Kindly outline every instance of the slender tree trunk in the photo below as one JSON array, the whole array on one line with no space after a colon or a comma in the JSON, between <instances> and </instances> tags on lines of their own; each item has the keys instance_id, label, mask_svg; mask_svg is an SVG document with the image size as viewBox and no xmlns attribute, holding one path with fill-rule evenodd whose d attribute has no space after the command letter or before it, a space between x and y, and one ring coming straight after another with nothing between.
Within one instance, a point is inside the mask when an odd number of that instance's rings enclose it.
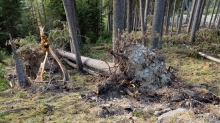
<instances>
[{"instance_id":1,"label":"slender tree trunk","mask_svg":"<svg viewBox=\"0 0 220 123\"><path fill-rule=\"evenodd\" d=\"M203 0L202 3L201 7L200 8L200 12L198 21L197 30L199 30L202 17L204 8L205 6L206 0Z\"/></svg>"},{"instance_id":2,"label":"slender tree trunk","mask_svg":"<svg viewBox=\"0 0 220 123\"><path fill-rule=\"evenodd\" d=\"M145 47L146 45L145 34L145 30L144 17L143 4L143 0L139 0L140 4L140 14L141 26L142 38L142 42L144 45Z\"/></svg>"},{"instance_id":3,"label":"slender tree trunk","mask_svg":"<svg viewBox=\"0 0 220 123\"><path fill-rule=\"evenodd\" d=\"M18 55L17 55L15 46L11 36L10 34L10 41L14 57L14 58L16 65L16 70L18 81L18 83L19 87L23 88L30 85L30 84L27 77L22 64L20 60L19 59Z\"/></svg>"},{"instance_id":4,"label":"slender tree trunk","mask_svg":"<svg viewBox=\"0 0 220 123\"><path fill-rule=\"evenodd\" d=\"M133 18L133 15L132 17L133 13L133 0L128 0L127 3L127 30L129 34L132 30L133 20L132 22Z\"/></svg>"},{"instance_id":5,"label":"slender tree trunk","mask_svg":"<svg viewBox=\"0 0 220 123\"><path fill-rule=\"evenodd\" d=\"M154 13L154 1L152 0L151 3L151 14L153 17ZM150 24L152 27L153 20L152 18Z\"/></svg>"},{"instance_id":6,"label":"slender tree trunk","mask_svg":"<svg viewBox=\"0 0 220 123\"><path fill-rule=\"evenodd\" d=\"M163 19L164 15L163 17L165 2L167 0L155 0L154 14L152 27L151 36L151 49L155 49L159 48L160 45L163 46L161 45L163 44L158 44L160 36L162 23L163 23Z\"/></svg>"},{"instance_id":7,"label":"slender tree trunk","mask_svg":"<svg viewBox=\"0 0 220 123\"><path fill-rule=\"evenodd\" d=\"M197 0L194 0L192 6L190 17L189 23L188 24L187 31L189 34L190 30L190 29L194 20L194 15L196 7Z\"/></svg>"},{"instance_id":8,"label":"slender tree trunk","mask_svg":"<svg viewBox=\"0 0 220 123\"><path fill-rule=\"evenodd\" d=\"M211 0L208 0L207 3L206 9L206 13L204 19L202 26L205 27L207 17L208 13L209 5L210 7Z\"/></svg>"},{"instance_id":9,"label":"slender tree trunk","mask_svg":"<svg viewBox=\"0 0 220 123\"><path fill-rule=\"evenodd\" d=\"M178 27L178 32L176 33L180 34L181 33L182 23L183 19L183 15L185 7L185 3L184 0L182 0L182 5L181 12L180 19Z\"/></svg>"},{"instance_id":10,"label":"slender tree trunk","mask_svg":"<svg viewBox=\"0 0 220 123\"><path fill-rule=\"evenodd\" d=\"M219 29L220 23L220 16L217 24L216 29Z\"/></svg>"},{"instance_id":11,"label":"slender tree trunk","mask_svg":"<svg viewBox=\"0 0 220 123\"><path fill-rule=\"evenodd\" d=\"M214 19L214 26L216 21L216 20L219 13L220 7L220 2L219 0L216 12Z\"/></svg>"},{"instance_id":12,"label":"slender tree trunk","mask_svg":"<svg viewBox=\"0 0 220 123\"><path fill-rule=\"evenodd\" d=\"M42 26L43 25L41 16L39 8L38 1L36 1L37 6L37 10L39 18L39 20L40 24L39 22L40 25L37 26Z\"/></svg>"},{"instance_id":13,"label":"slender tree trunk","mask_svg":"<svg viewBox=\"0 0 220 123\"><path fill-rule=\"evenodd\" d=\"M190 8L188 0L183 0L185 1L185 5L187 10L187 15L185 23L187 24L189 21L190 12Z\"/></svg>"},{"instance_id":14,"label":"slender tree trunk","mask_svg":"<svg viewBox=\"0 0 220 123\"><path fill-rule=\"evenodd\" d=\"M193 21L191 34L190 38L190 42L193 43L195 42L195 38L196 30L198 23L199 16L200 12L200 8L202 3L202 0L197 0L197 4L195 10L195 15L194 13L195 16Z\"/></svg>"},{"instance_id":15,"label":"slender tree trunk","mask_svg":"<svg viewBox=\"0 0 220 123\"><path fill-rule=\"evenodd\" d=\"M64 7L66 15L67 21L69 26L70 34L71 39L73 40L74 46L75 51L74 51L76 55L76 60L77 68L78 72L83 72L83 67L81 59L81 57L77 40L77 35L75 31L77 30L75 28L77 27L73 24L77 22L74 22L75 19L73 18L74 12L73 14L73 10L75 10L74 6L75 8L74 4L70 4L72 3L71 1L73 0L62 0L63 2Z\"/></svg>"},{"instance_id":16,"label":"slender tree trunk","mask_svg":"<svg viewBox=\"0 0 220 123\"><path fill-rule=\"evenodd\" d=\"M215 0L214 6L211 17L209 24L208 28L209 27L210 28L212 24L213 15L217 4L218 0Z\"/></svg>"},{"instance_id":17,"label":"slender tree trunk","mask_svg":"<svg viewBox=\"0 0 220 123\"><path fill-rule=\"evenodd\" d=\"M170 16L172 8L172 4L171 0L168 0L168 6L166 16L166 34L168 34L168 32L170 21Z\"/></svg>"},{"instance_id":18,"label":"slender tree trunk","mask_svg":"<svg viewBox=\"0 0 220 123\"><path fill-rule=\"evenodd\" d=\"M78 18L76 10L77 10L76 7L76 2L77 1L73 0L71 2L72 5L73 3L73 7L74 6L72 10L73 12L73 17L75 24L74 23L75 27L78 41L77 39L77 41L80 47L82 45L82 41L81 36L80 28L78 20Z\"/></svg>"},{"instance_id":19,"label":"slender tree trunk","mask_svg":"<svg viewBox=\"0 0 220 123\"><path fill-rule=\"evenodd\" d=\"M47 22L46 15L45 7L44 4L44 0L41 1L43 11L44 17L45 24Z\"/></svg>"},{"instance_id":20,"label":"slender tree trunk","mask_svg":"<svg viewBox=\"0 0 220 123\"><path fill-rule=\"evenodd\" d=\"M175 19L175 14L176 4L176 0L175 0L174 4L173 13L172 21L171 30L171 35L172 37L174 23Z\"/></svg>"},{"instance_id":21,"label":"slender tree trunk","mask_svg":"<svg viewBox=\"0 0 220 123\"><path fill-rule=\"evenodd\" d=\"M181 9L181 3L178 10L177 20L176 25L177 30L178 29L180 17ZM178 33L178 30L177 31Z\"/></svg>"},{"instance_id":22,"label":"slender tree trunk","mask_svg":"<svg viewBox=\"0 0 220 123\"><path fill-rule=\"evenodd\" d=\"M144 19L144 23L146 26L144 27L147 27L147 19L146 21L147 17L147 16L149 12L149 0L146 0L145 6Z\"/></svg>"}]
</instances>

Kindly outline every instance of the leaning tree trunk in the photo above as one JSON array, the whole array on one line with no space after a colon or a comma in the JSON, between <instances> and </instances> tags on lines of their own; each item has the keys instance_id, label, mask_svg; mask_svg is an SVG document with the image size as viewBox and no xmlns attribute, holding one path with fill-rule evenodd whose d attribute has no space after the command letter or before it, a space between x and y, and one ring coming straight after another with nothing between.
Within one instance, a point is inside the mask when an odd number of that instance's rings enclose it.
<instances>
[{"instance_id":1,"label":"leaning tree trunk","mask_svg":"<svg viewBox=\"0 0 220 123\"><path fill-rule=\"evenodd\" d=\"M133 13L133 0L128 0L127 3L127 29L128 33L131 33L132 29L133 21L132 22L133 18L133 15L132 17Z\"/></svg>"},{"instance_id":2,"label":"leaning tree trunk","mask_svg":"<svg viewBox=\"0 0 220 123\"><path fill-rule=\"evenodd\" d=\"M70 37L72 38L74 45L74 47L75 51L74 51L76 55L76 60L77 68L78 72L82 72L83 71L83 67L81 59L80 54L79 48L77 40L77 35L75 31L77 30L75 28L77 27L73 24L77 22L74 22L74 20L77 20L73 18L74 12L73 14L73 10L75 10L74 6L71 1L72 0L62 0L63 2L64 7L65 11L68 24L70 32Z\"/></svg>"},{"instance_id":3,"label":"leaning tree trunk","mask_svg":"<svg viewBox=\"0 0 220 123\"><path fill-rule=\"evenodd\" d=\"M139 0L140 4L140 14L141 26L142 38L142 42L144 45L145 47L146 45L145 34L145 30L144 17L143 4L143 0Z\"/></svg>"},{"instance_id":4,"label":"leaning tree trunk","mask_svg":"<svg viewBox=\"0 0 220 123\"><path fill-rule=\"evenodd\" d=\"M190 18L187 28L187 32L189 33L193 22L194 20L194 15L196 7L197 3L196 5L197 1L198 0L194 0L193 3L192 8L191 6L191 11Z\"/></svg>"},{"instance_id":5,"label":"leaning tree trunk","mask_svg":"<svg viewBox=\"0 0 220 123\"><path fill-rule=\"evenodd\" d=\"M15 46L11 36L10 34L10 41L14 57L14 58L16 65L16 70L18 81L18 83L19 87L23 88L29 86L30 84L30 83L27 77L22 64L20 60L19 59L18 55L17 55Z\"/></svg>"},{"instance_id":6,"label":"leaning tree trunk","mask_svg":"<svg viewBox=\"0 0 220 123\"><path fill-rule=\"evenodd\" d=\"M166 34L168 34L168 32L170 21L170 16L172 8L172 4L171 0L169 0L168 3L168 5L166 17L166 32L165 30Z\"/></svg>"},{"instance_id":7,"label":"leaning tree trunk","mask_svg":"<svg viewBox=\"0 0 220 123\"><path fill-rule=\"evenodd\" d=\"M158 43L159 42L160 34L162 30L161 29L163 19L164 15L163 17L165 2L167 0L155 0L155 4L154 11L153 21L151 33L151 49L158 49L160 45L161 46L163 46Z\"/></svg>"},{"instance_id":8,"label":"leaning tree trunk","mask_svg":"<svg viewBox=\"0 0 220 123\"><path fill-rule=\"evenodd\" d=\"M210 7L211 0L208 0L206 8L206 12L202 26L203 27L205 27L207 17L208 13L209 5Z\"/></svg>"},{"instance_id":9,"label":"leaning tree trunk","mask_svg":"<svg viewBox=\"0 0 220 123\"><path fill-rule=\"evenodd\" d=\"M218 0L216 0L214 4L214 5L211 17L208 27L210 28L212 23L213 16L216 6Z\"/></svg>"},{"instance_id":10,"label":"leaning tree trunk","mask_svg":"<svg viewBox=\"0 0 220 123\"><path fill-rule=\"evenodd\" d=\"M200 8L202 4L202 0L197 0L197 6L196 4L195 15L194 13L195 16L193 22L191 34L190 38L190 42L193 43L195 42L195 36L196 30L198 23L199 16L200 12Z\"/></svg>"},{"instance_id":11,"label":"leaning tree trunk","mask_svg":"<svg viewBox=\"0 0 220 123\"><path fill-rule=\"evenodd\" d=\"M182 0L182 5L180 18L178 28L178 32L176 33L180 34L181 32L182 23L183 19L183 15L185 7L185 5L184 0Z\"/></svg>"}]
</instances>

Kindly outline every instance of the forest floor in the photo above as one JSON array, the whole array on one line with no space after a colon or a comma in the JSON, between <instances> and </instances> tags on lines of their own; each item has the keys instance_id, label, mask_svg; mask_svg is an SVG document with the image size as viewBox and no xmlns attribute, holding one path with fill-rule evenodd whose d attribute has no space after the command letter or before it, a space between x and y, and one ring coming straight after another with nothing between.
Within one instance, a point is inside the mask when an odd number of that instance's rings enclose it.
<instances>
[{"instance_id":1,"label":"forest floor","mask_svg":"<svg viewBox=\"0 0 220 123\"><path fill-rule=\"evenodd\" d=\"M69 91L63 90L62 89L41 91L46 85L41 84L37 84L25 89L17 89L17 88L5 90L0 92L0 123L9 122L56 122L61 123L65 122L84 123L90 122L91 123L97 122L108 123L108 122L121 123L135 122L144 123L155 123L160 115L164 113L172 110L167 104L167 102L142 102L130 96L125 95L120 98L114 98L106 100L100 98L96 94L98 85L102 78L89 75L78 74L73 68L67 67L68 71L70 72L71 78L69 84L74 88ZM157 53L164 58L166 67L172 67L178 83L184 83L184 85L192 85L198 87L203 91L210 91L216 95L220 95L220 70L219 63L214 62L198 56L193 50L190 50L191 46L184 43L178 43L168 40L163 44L163 49ZM184 112L175 112L175 115L169 117L169 119L164 119L162 123L169 122L220 122L220 104L208 105L210 110L201 114L193 112L192 110L184 108ZM87 56L108 61L112 56L104 49L99 50L93 50L90 52L81 53ZM87 46L82 49L86 49L89 51L92 46ZM191 47L196 47L199 45L195 44ZM199 110L205 110L204 107ZM181 111L181 106L178 107ZM10 67L9 69L15 69Z\"/></svg>"}]
</instances>

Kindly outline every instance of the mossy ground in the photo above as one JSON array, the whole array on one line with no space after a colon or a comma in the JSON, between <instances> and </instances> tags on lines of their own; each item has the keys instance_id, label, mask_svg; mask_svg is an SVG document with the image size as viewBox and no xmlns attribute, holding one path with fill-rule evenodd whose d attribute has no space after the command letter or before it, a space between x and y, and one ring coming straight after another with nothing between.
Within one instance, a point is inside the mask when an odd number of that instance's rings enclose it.
<instances>
[{"instance_id":1,"label":"mossy ground","mask_svg":"<svg viewBox=\"0 0 220 123\"><path fill-rule=\"evenodd\" d=\"M24 123L33 122L55 122L62 123L77 122L82 123L89 122L93 123L95 122L100 123L111 122L123 118L127 118L127 116L113 116L106 118L101 118L96 115L99 109L99 104L95 102L87 102L81 98L81 94L89 93L94 90L99 83L99 81L90 81L93 77L89 75L85 75L79 74L72 68L67 68L72 72L70 73L71 77L70 83L74 86L75 90L68 92L63 91L58 93L51 91L46 91L42 93L31 91L31 88L38 88L42 85L36 85L28 89L22 90L14 88L15 89L8 89L0 92L0 122L26 122ZM168 41L163 45L163 49L158 53L165 58L165 63L167 67L171 66L174 70L174 74L177 76L177 80L185 83L192 84L203 84L211 91L220 96L220 70L219 63L214 62L198 56L195 52L189 52L195 50L189 50L199 45L195 44L187 44L187 48L183 43L177 44L177 42L172 44L166 43L169 42L174 42L167 38L164 40ZM108 61L111 61L112 56L105 50L89 50L93 45L83 47L84 51L86 49L87 51L82 52L82 55ZM156 119L152 112L148 112L137 110L132 114L137 118L135 122L155 122ZM49 104L53 107L53 111L46 111L48 107L45 107L45 104ZM13 109L26 108L30 108L26 110L19 110L13 111ZM212 55L216 56L216 52L208 51ZM203 48L207 48L206 44Z\"/></svg>"}]
</instances>

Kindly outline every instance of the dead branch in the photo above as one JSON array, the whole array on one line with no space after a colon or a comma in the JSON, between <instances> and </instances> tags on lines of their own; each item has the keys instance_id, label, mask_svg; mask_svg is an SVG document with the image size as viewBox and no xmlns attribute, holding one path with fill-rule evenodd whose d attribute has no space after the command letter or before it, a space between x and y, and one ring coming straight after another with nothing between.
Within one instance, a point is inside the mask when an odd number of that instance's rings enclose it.
<instances>
[{"instance_id":1,"label":"dead branch","mask_svg":"<svg viewBox=\"0 0 220 123\"><path fill-rule=\"evenodd\" d=\"M27 107L23 108L16 108L7 110L7 109L3 112L8 113L18 112L22 110L29 110L34 108L32 107Z\"/></svg>"},{"instance_id":2,"label":"dead branch","mask_svg":"<svg viewBox=\"0 0 220 123\"><path fill-rule=\"evenodd\" d=\"M211 56L205 54L201 52L198 52L198 54L210 60L220 63L220 59L215 58Z\"/></svg>"}]
</instances>

